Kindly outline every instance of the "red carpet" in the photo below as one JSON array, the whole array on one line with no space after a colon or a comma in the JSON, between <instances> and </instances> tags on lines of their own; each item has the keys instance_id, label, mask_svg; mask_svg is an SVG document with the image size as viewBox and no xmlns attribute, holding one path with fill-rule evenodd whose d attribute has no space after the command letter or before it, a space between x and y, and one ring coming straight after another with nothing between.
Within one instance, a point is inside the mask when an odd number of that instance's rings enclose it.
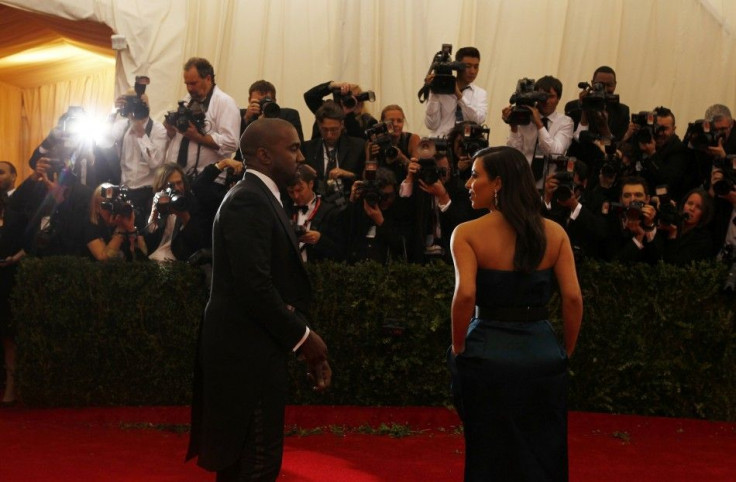
<instances>
[{"instance_id":1,"label":"red carpet","mask_svg":"<svg viewBox=\"0 0 736 482\"><path fill-rule=\"evenodd\" d=\"M215 479L192 463L182 463L189 435L175 432L188 427L188 407L60 409L48 410L0 409L0 482L31 481L199 481ZM380 481L425 482L462 480L463 444L455 414L442 408L300 407L288 407L286 445L281 480L312 482L375 482ZM736 481L736 424L693 420L611 415L573 412L569 416L571 481L722 482ZM382 423L386 431L398 434L408 426L417 433L400 438L358 432L377 432Z\"/></svg>"}]
</instances>

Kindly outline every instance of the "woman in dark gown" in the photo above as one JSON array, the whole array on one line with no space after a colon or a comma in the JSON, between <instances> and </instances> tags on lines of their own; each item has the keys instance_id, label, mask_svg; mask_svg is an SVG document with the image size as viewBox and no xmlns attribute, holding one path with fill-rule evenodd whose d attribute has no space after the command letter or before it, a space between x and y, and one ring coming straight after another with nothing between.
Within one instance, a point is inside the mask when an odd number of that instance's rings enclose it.
<instances>
[{"instance_id":1,"label":"woman in dark gown","mask_svg":"<svg viewBox=\"0 0 736 482\"><path fill-rule=\"evenodd\" d=\"M567 453L567 358L574 349L582 317L582 300L569 239L559 224L543 219L540 213L541 203L529 165L520 152L507 146L483 149L474 157L471 176L466 184L474 209L488 208L491 213L458 226L453 234L452 251L456 275L456 283L452 306L452 349L448 355L456 406L463 421L466 444L465 481L566 481L568 476ZM560 287L564 325L564 347L559 341L548 321L547 306L554 275Z\"/></svg>"}]
</instances>

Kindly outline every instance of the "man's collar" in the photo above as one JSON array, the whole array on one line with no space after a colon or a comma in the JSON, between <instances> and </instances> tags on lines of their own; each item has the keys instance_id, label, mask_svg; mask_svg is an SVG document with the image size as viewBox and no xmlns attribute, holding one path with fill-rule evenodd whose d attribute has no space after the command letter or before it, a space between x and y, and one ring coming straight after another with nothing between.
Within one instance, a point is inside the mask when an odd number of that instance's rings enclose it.
<instances>
[{"instance_id":1,"label":"man's collar","mask_svg":"<svg viewBox=\"0 0 736 482\"><path fill-rule=\"evenodd\" d=\"M279 203L283 206L280 195L279 189L276 183L267 175L261 172L254 169L247 170L247 174L252 174L259 178L266 186L271 192Z\"/></svg>"}]
</instances>

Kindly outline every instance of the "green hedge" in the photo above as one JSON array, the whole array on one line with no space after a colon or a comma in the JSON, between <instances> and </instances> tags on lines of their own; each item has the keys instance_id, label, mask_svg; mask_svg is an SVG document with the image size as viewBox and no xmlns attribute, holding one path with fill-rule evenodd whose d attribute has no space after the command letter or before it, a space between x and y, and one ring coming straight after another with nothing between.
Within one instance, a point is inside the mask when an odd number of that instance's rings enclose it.
<instances>
[{"instance_id":1,"label":"green hedge","mask_svg":"<svg viewBox=\"0 0 736 482\"><path fill-rule=\"evenodd\" d=\"M149 404L185 404L189 402L195 337L207 294L202 275L186 264L94 263L74 258L25 260L20 269L14 305L18 314L19 378L24 401L30 406ZM683 269L671 266L624 266L589 262L579 267L585 302L585 314L577 351L571 361L570 409L736 420L736 360L735 297L719 290L726 275L724 266L706 263ZM335 376L330 392L315 395L306 383L303 364L293 361L293 403L377 405L450 405L449 382L444 356L450 340L449 309L454 284L452 267L440 264L426 266L397 264L385 267L370 262L354 266L326 263L309 266L315 294L313 313L315 327L328 343ZM553 323L559 327L559 298L552 298Z\"/></svg>"}]
</instances>

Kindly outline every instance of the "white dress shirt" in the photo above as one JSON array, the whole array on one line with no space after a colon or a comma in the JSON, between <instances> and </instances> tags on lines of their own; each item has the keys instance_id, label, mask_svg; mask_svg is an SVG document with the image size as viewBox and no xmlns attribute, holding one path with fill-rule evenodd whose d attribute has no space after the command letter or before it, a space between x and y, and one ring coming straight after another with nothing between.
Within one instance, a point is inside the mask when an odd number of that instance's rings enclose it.
<instances>
[{"instance_id":1,"label":"white dress shirt","mask_svg":"<svg viewBox=\"0 0 736 482\"><path fill-rule=\"evenodd\" d=\"M430 92L428 97L425 115L425 125L430 131L432 137L447 136L454 127L456 122L456 107L460 106L463 116L463 120L475 122L482 125L485 121L488 108L487 91L471 83L463 92L463 96L459 101L454 94L437 94Z\"/></svg>"}]
</instances>

